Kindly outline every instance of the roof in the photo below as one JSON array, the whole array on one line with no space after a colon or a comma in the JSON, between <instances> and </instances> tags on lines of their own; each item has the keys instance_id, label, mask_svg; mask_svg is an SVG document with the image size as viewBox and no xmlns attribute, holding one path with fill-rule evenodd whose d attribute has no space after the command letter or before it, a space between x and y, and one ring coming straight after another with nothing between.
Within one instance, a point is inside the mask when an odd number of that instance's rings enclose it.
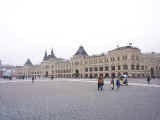
<instances>
[{"instance_id":1,"label":"roof","mask_svg":"<svg viewBox=\"0 0 160 120\"><path fill-rule=\"evenodd\" d=\"M130 46L122 46L124 47L119 47L111 51L120 50L124 50L130 48L131 49L135 49L140 50L136 47Z\"/></svg>"},{"instance_id":2,"label":"roof","mask_svg":"<svg viewBox=\"0 0 160 120\"><path fill-rule=\"evenodd\" d=\"M51 53L52 54L47 55L47 51L45 51L45 56L44 54L43 60L47 60L56 58L55 54L54 53L52 48Z\"/></svg>"},{"instance_id":3,"label":"roof","mask_svg":"<svg viewBox=\"0 0 160 120\"><path fill-rule=\"evenodd\" d=\"M27 60L24 65L28 66L32 66L32 64L30 60L31 59L27 59Z\"/></svg>"},{"instance_id":4,"label":"roof","mask_svg":"<svg viewBox=\"0 0 160 120\"><path fill-rule=\"evenodd\" d=\"M88 55L84 48L82 47L84 46L80 46L76 53L75 54L75 55L82 56L88 56Z\"/></svg>"}]
</instances>

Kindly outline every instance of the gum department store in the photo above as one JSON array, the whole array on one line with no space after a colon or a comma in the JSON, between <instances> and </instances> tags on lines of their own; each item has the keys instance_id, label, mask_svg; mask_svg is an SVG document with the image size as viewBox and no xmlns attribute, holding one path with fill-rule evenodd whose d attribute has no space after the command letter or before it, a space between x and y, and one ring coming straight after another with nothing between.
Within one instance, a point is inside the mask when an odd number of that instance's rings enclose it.
<instances>
[{"instance_id":1,"label":"gum department store","mask_svg":"<svg viewBox=\"0 0 160 120\"><path fill-rule=\"evenodd\" d=\"M54 53L52 48L51 53L52 54L47 55L47 51L45 51L45 54L43 60L40 65L32 65L30 59L27 59L26 63L22 66L18 66L16 67L15 76L18 78L22 78L20 77L27 78L32 76L39 77L61 78L96 78L100 75L104 76L102 77L107 77L116 76L119 74L127 73L129 77L139 78L142 77L146 77L146 75L150 75L153 77L160 77L160 54L152 52L153 53L141 53L141 49L129 45L127 46L119 47L110 51L106 54L97 55L89 56L82 45L79 48L69 61L61 58L57 58Z\"/></svg>"}]
</instances>

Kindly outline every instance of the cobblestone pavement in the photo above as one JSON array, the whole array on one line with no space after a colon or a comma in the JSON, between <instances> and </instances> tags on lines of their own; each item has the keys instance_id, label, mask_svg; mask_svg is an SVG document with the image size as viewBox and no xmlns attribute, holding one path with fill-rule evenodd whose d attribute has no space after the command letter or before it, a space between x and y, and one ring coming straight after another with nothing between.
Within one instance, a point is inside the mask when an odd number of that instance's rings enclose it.
<instances>
[{"instance_id":1,"label":"cobblestone pavement","mask_svg":"<svg viewBox=\"0 0 160 120\"><path fill-rule=\"evenodd\" d=\"M19 82L18 81L12 82L2 82L5 84L0 84L0 120L159 120L160 118L160 87L136 86L137 85L129 86L122 86L120 89L112 91L107 83L105 85L103 91L97 91L97 87L96 82L92 81L93 82L83 82L76 80L65 81L65 79L60 80L42 80L36 81L32 84L30 80L23 81Z\"/></svg>"}]
</instances>

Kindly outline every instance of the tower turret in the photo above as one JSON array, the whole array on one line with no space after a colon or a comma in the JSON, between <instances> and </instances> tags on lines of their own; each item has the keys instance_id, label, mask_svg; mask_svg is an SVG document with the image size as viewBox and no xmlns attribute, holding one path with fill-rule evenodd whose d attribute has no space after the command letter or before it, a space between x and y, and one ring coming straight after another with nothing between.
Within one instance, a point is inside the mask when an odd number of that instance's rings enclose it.
<instances>
[{"instance_id":1,"label":"tower turret","mask_svg":"<svg viewBox=\"0 0 160 120\"><path fill-rule=\"evenodd\" d=\"M53 53L53 49L52 47L51 54L51 58L55 58L54 51Z\"/></svg>"},{"instance_id":2,"label":"tower turret","mask_svg":"<svg viewBox=\"0 0 160 120\"><path fill-rule=\"evenodd\" d=\"M47 60L48 58L47 54L47 50L46 49L43 60Z\"/></svg>"},{"instance_id":3,"label":"tower turret","mask_svg":"<svg viewBox=\"0 0 160 120\"><path fill-rule=\"evenodd\" d=\"M32 66L32 63L30 59L27 59L27 60L24 65L27 66Z\"/></svg>"},{"instance_id":4,"label":"tower turret","mask_svg":"<svg viewBox=\"0 0 160 120\"><path fill-rule=\"evenodd\" d=\"M88 55L83 46L80 46L76 53L74 54L77 56L88 56Z\"/></svg>"}]
</instances>

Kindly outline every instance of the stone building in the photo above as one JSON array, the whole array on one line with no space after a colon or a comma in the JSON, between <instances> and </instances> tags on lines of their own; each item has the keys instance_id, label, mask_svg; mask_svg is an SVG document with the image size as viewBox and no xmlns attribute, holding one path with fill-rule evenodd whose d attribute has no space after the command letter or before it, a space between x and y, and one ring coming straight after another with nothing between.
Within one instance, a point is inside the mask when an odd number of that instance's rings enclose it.
<instances>
[{"instance_id":1,"label":"stone building","mask_svg":"<svg viewBox=\"0 0 160 120\"><path fill-rule=\"evenodd\" d=\"M0 62L0 78L10 78L10 80L12 75L14 78L15 66L10 65L6 64L2 64L1 59Z\"/></svg>"},{"instance_id":2,"label":"stone building","mask_svg":"<svg viewBox=\"0 0 160 120\"><path fill-rule=\"evenodd\" d=\"M141 77L145 77L146 75L150 75L153 77L160 77L160 54L154 53L142 53L140 49L130 45L128 46L119 47L117 48L107 52L106 54L96 55L89 56L85 50L83 46L80 46L76 53L72 56L70 60L59 58L56 57L53 51L53 49L51 50L51 54L47 55L47 51L46 50L44 56L43 60L40 65L32 65L31 61L29 59L25 64L25 65L16 69L17 73L17 76L23 76L28 77L35 76L40 77L69 78L97 78L100 74L104 77L108 77L115 76L126 73L130 77L138 78Z\"/></svg>"}]
</instances>

